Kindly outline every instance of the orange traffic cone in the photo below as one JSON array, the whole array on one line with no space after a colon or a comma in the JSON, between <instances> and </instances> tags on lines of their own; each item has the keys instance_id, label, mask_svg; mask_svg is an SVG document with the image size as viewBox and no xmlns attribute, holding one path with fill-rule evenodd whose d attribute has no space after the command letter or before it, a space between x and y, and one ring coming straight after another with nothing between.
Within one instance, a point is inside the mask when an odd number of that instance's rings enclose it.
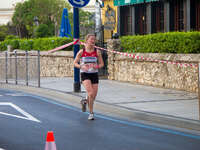
<instances>
[{"instance_id":1,"label":"orange traffic cone","mask_svg":"<svg viewBox=\"0 0 200 150\"><path fill-rule=\"evenodd\" d=\"M45 150L56 150L56 146L54 138L53 131L48 131L46 139Z\"/></svg>"}]
</instances>

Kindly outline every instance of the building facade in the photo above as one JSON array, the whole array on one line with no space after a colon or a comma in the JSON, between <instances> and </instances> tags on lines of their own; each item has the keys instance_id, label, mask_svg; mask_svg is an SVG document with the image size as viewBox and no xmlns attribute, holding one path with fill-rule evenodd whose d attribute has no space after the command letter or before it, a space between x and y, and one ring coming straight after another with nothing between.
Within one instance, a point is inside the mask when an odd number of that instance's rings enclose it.
<instances>
[{"instance_id":1,"label":"building facade","mask_svg":"<svg viewBox=\"0 0 200 150\"><path fill-rule=\"evenodd\" d=\"M0 25L5 25L10 22L11 22L13 14L14 14L14 11L16 4L22 2L23 4L24 0L7 0L5 1L1 1L0 10Z\"/></svg>"},{"instance_id":2,"label":"building facade","mask_svg":"<svg viewBox=\"0 0 200 150\"><path fill-rule=\"evenodd\" d=\"M0 8L0 25L4 25L11 21L12 16L14 12L14 9L12 8Z\"/></svg>"},{"instance_id":3,"label":"building facade","mask_svg":"<svg viewBox=\"0 0 200 150\"><path fill-rule=\"evenodd\" d=\"M161 32L178 31L200 31L200 0L113 0L114 6L118 8L118 27L117 32L121 35L137 35L137 34L141 35Z\"/></svg>"}]
</instances>

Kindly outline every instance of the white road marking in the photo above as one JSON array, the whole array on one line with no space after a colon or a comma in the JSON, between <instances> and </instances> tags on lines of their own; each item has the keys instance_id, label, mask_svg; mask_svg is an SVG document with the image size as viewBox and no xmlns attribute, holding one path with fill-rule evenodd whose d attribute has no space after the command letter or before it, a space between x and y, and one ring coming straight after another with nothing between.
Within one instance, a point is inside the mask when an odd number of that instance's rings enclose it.
<instances>
[{"instance_id":1,"label":"white road marking","mask_svg":"<svg viewBox=\"0 0 200 150\"><path fill-rule=\"evenodd\" d=\"M13 96L27 96L21 93L8 93L4 95Z\"/></svg>"},{"instance_id":2,"label":"white road marking","mask_svg":"<svg viewBox=\"0 0 200 150\"><path fill-rule=\"evenodd\" d=\"M0 96L4 96L2 95L0 95ZM0 148L0 150L1 150L1 149Z\"/></svg>"},{"instance_id":3,"label":"white road marking","mask_svg":"<svg viewBox=\"0 0 200 150\"><path fill-rule=\"evenodd\" d=\"M14 117L22 119L30 120L33 121L41 123L40 122L40 121L31 115L20 108L16 105L12 103L2 102L1 101L0 105L4 105L5 107L5 105L10 106L12 107L25 116L27 117L25 117L16 115L7 113L1 112L0 113L1 114Z\"/></svg>"},{"instance_id":4,"label":"white road marking","mask_svg":"<svg viewBox=\"0 0 200 150\"><path fill-rule=\"evenodd\" d=\"M0 148L0 150L6 150L1 148Z\"/></svg>"}]
</instances>

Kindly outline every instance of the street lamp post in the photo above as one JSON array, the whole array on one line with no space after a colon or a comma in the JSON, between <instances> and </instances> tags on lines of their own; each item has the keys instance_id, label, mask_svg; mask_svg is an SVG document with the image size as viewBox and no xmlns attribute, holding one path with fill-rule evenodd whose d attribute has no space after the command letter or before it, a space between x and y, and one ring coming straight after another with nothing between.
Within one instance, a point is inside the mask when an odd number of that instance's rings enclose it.
<instances>
[{"instance_id":1,"label":"street lamp post","mask_svg":"<svg viewBox=\"0 0 200 150\"><path fill-rule=\"evenodd\" d=\"M73 18L74 24L73 28L74 34L74 39L79 39L79 8L73 7ZM81 91L80 78L80 69L74 67L74 92L79 92ZM74 58L75 58L80 48L79 44L75 44L74 47Z\"/></svg>"},{"instance_id":2,"label":"street lamp post","mask_svg":"<svg viewBox=\"0 0 200 150\"><path fill-rule=\"evenodd\" d=\"M37 26L39 25L39 20L37 16L35 16L33 20L36 27ZM34 28L34 32L33 35L35 38L36 34L35 36L36 30L36 28Z\"/></svg>"},{"instance_id":3,"label":"street lamp post","mask_svg":"<svg viewBox=\"0 0 200 150\"><path fill-rule=\"evenodd\" d=\"M34 17L34 22L37 27L39 24L39 20L37 16Z\"/></svg>"}]
</instances>

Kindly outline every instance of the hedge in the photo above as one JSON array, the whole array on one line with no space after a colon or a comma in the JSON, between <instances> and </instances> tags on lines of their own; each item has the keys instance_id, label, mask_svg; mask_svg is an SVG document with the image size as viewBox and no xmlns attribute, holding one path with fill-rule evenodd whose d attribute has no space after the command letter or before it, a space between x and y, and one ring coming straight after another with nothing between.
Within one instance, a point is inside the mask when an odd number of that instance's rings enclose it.
<instances>
[{"instance_id":1,"label":"hedge","mask_svg":"<svg viewBox=\"0 0 200 150\"><path fill-rule=\"evenodd\" d=\"M47 51L65 44L69 43L73 41L73 39L64 37L63 38L59 37L50 37L52 38L47 38L29 39L11 39L0 42L0 50L2 51L7 50L7 45L11 45L13 49L28 50L34 50ZM68 47L62 50L71 51L73 47L71 46Z\"/></svg>"},{"instance_id":2,"label":"hedge","mask_svg":"<svg viewBox=\"0 0 200 150\"><path fill-rule=\"evenodd\" d=\"M146 53L200 53L200 32L168 32L166 33L160 33L145 35L125 36L124 36L120 38L121 42L121 49L123 52L127 52Z\"/></svg>"},{"instance_id":3,"label":"hedge","mask_svg":"<svg viewBox=\"0 0 200 150\"><path fill-rule=\"evenodd\" d=\"M120 38L121 42L121 51L125 52L144 53L200 53L200 32L195 31L197 32L176 32L158 33L145 35L123 36ZM11 45L14 49L29 50L38 50L43 51L50 50L52 49L71 42L73 41L73 39L64 37L65 38L57 37L52 37L50 38L26 39L10 39L0 42L0 50L3 51L7 49L7 45ZM72 46L68 47L63 50L69 51L73 50L72 49Z\"/></svg>"}]
</instances>

